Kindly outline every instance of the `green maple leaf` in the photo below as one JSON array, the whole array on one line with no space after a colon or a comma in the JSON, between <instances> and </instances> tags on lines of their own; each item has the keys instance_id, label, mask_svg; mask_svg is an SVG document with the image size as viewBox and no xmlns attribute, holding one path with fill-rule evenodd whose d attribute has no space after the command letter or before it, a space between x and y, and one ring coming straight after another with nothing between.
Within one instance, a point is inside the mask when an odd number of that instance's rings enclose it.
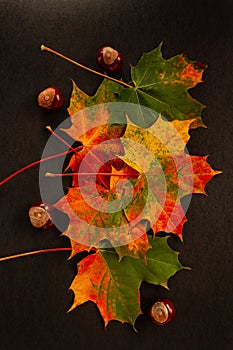
<instances>
[{"instance_id":1,"label":"green maple leaf","mask_svg":"<svg viewBox=\"0 0 233 350\"><path fill-rule=\"evenodd\" d=\"M119 262L117 253L113 250L99 250L94 254L89 255L78 264L78 272L70 287L74 293L74 301L72 309L90 300L95 302L105 322L105 326L112 320L117 320L130 323L134 326L136 319L141 312L140 305L140 293L139 289L143 281L156 285L161 285L167 288L168 279L178 271L184 268L178 260L178 253L172 250L167 243L167 238L148 238L152 248L147 253L147 266L139 259L129 257L125 257Z\"/></svg>"},{"instance_id":2,"label":"green maple leaf","mask_svg":"<svg viewBox=\"0 0 233 350\"><path fill-rule=\"evenodd\" d=\"M178 55L169 59L164 59L161 52L161 44L150 52L144 53L137 64L131 67L131 75L134 86L131 88L124 88L119 91L119 97L118 101L131 103L139 105L138 112L128 116L132 122L142 127L146 127L150 126L156 121L157 115L149 110L145 111L140 109L140 105L147 107L161 114L169 120L181 120L199 118L202 110L204 106L189 95L188 89L192 88L200 82L203 74L203 69L193 61L188 59L182 55Z\"/></svg>"}]
</instances>

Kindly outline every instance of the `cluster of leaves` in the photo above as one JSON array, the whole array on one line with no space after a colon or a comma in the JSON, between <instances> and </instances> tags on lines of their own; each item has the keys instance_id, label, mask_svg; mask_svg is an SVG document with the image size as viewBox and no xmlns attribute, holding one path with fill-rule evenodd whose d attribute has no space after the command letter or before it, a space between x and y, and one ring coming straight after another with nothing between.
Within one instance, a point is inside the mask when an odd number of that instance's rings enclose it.
<instances>
[{"instance_id":1,"label":"cluster of leaves","mask_svg":"<svg viewBox=\"0 0 233 350\"><path fill-rule=\"evenodd\" d=\"M67 230L63 233L71 239L72 249L72 256L84 250L90 251L89 241L96 242L91 248L92 252L78 264L78 270L71 287L74 293L74 301L72 309L89 300L95 302L106 324L113 319L134 324L137 317L141 312L140 305L140 286L143 281L166 287L170 277L183 268L178 258L178 253L169 248L167 238L155 236L160 232L173 233L182 239L182 230L186 219L180 200L183 196L193 193L205 193L205 185L217 172L212 169L204 156L189 156L184 149L176 146L176 136L165 132L163 142L154 136L166 129L166 125L171 124L185 145L189 141L189 129L204 126L201 117L203 106L189 95L188 90L200 82L204 69L181 54L167 60L162 57L161 46L150 52L143 54L137 65L131 68L132 86L127 88L105 78L94 96L89 96L77 87L74 81L69 110L72 126L64 131L75 140L82 143L83 149L72 156L69 166L73 173L78 173L81 162L92 150L97 145L105 141L114 140L111 147L106 149L106 154L99 155L103 164L97 176L96 186L98 194L108 203L117 198L116 186L119 179L129 179L134 189L133 199L130 204L118 212L110 215L92 208L84 199L79 187L86 188L86 193L92 196L91 185L87 177L81 181L75 174L72 178L72 183L66 195L55 204L56 208L68 214L70 221ZM153 199L141 221L130 227L130 223L136 219L144 207L148 192L146 180L140 166L134 165L145 157L143 153L135 154L135 163L130 162L128 155L132 151L124 140L130 139L148 149L158 161L163 171L166 182L166 190L164 203L160 202L158 192L164 191L159 182L150 190ZM88 232L85 225L80 224L77 217L95 227L118 227L129 226L130 230L121 234L127 234L131 238L127 244L119 246L119 237L113 234L108 237L113 248L101 248L99 242L107 238L103 235ZM107 110L101 104L116 101L133 103L139 106L138 113L128 114L125 124L112 124ZM99 125L85 133L80 133L81 129L85 130L85 114L76 113L89 107L99 105L93 118L100 121ZM142 105L159 113L159 117L154 113L144 113ZM189 157L193 170L191 175L186 166ZM156 178L156 169L150 163L150 170ZM148 235L148 228L152 229L153 235ZM173 147L172 157L169 150L172 143ZM88 170L93 172L90 161ZM154 216L157 219L151 222L150 218ZM105 157L113 160L105 162Z\"/></svg>"}]
</instances>

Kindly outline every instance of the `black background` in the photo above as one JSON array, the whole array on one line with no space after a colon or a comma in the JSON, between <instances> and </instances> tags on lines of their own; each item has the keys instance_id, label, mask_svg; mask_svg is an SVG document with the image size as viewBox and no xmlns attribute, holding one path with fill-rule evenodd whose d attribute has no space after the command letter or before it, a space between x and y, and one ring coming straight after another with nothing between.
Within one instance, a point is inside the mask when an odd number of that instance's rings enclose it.
<instances>
[{"instance_id":1,"label":"black background","mask_svg":"<svg viewBox=\"0 0 233 350\"><path fill-rule=\"evenodd\" d=\"M232 215L232 141L232 101L233 15L233 4L231 0L214 1L162 0L97 0L22 0L0 0L0 31L1 78L0 85L1 179L28 163L40 158L49 135L45 128L48 124L55 128L66 117L72 78L89 94L94 93L101 79L70 64L48 53L39 51L41 42L96 69L95 53L100 46L108 44L119 49L125 59L123 77L129 79L129 64L136 64L142 52L151 50L163 41L163 52L165 59L184 51L192 59L207 63L209 67L204 74L204 82L190 92L193 96L209 107L203 111L203 118L209 129L194 129L188 146L191 154L203 155L210 154L209 161L213 168L223 170L223 174L216 177L206 186L208 196L194 195L187 213L188 221L184 229L184 244L172 240L171 244L181 251L180 259L184 265L192 266L193 270L179 272L170 282L170 291L146 284L141 285L143 313L136 322L138 333L134 332L131 326L114 321L104 330L103 322L94 303L87 303L67 315L66 312L72 304L72 293L68 288L75 274L77 258L67 262L68 252L39 255L0 263L0 349L149 349L232 349L232 252L233 242L231 233ZM60 236L56 228L49 232L39 232L33 229L28 221L27 212L28 206L40 198L38 179L38 167L34 167L1 187L0 256L50 247L69 247L69 239ZM161 295L173 299L177 309L176 320L164 327L153 326L145 314L149 304ZM36 102L36 95L49 85L58 85L64 93L65 101L63 109L57 113L47 114L39 109Z\"/></svg>"}]
</instances>

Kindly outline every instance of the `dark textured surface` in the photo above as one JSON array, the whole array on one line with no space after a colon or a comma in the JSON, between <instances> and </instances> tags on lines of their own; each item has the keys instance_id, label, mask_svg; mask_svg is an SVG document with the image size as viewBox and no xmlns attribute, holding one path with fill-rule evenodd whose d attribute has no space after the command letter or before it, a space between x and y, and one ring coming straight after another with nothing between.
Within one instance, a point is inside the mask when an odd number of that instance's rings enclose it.
<instances>
[{"instance_id":1,"label":"dark textured surface","mask_svg":"<svg viewBox=\"0 0 233 350\"><path fill-rule=\"evenodd\" d=\"M170 281L170 292L158 287L142 284L142 308L145 313L148 306L158 296L171 298L177 307L177 316L173 323L161 328L151 324L145 314L139 317L136 324L138 334L128 325L111 322L106 330L94 304L87 303L69 314L65 314L72 302L72 294L68 289L76 270L76 260L67 262L68 253L58 253L36 256L0 263L0 349L107 349L209 349L232 349L232 254L233 242L231 225L233 221L232 204L232 156L233 152L232 139L233 124L232 119L232 86L233 4L232 0L212 1L158 0L150 1L118 0L114 1L98 0L32 0L0 0L1 82L0 86L1 154L1 179L15 170L39 158L49 136L44 127L49 124L55 127L64 119L71 89L71 77L88 93L93 93L100 83L100 79L50 54L40 51L40 44L44 43L83 63L95 68L95 51L104 44L109 44L119 49L125 58L124 79L129 77L128 63L135 64L143 51L149 51L164 40L163 53L166 58L181 52L186 52L189 58L199 60L210 65L204 76L205 83L192 90L191 94L209 107L203 111L203 118L209 129L193 130L189 148L191 154L210 154L209 161L214 169L221 169L225 172L211 181L207 187L208 196L194 195L187 214L189 220L184 229L184 245L171 241L172 245L182 251L181 258L183 264L192 266L194 270L181 272ZM28 222L27 209L31 203L40 199L38 181L38 166L16 177L0 189L1 207L0 256L43 248L69 246L69 241L65 237L61 238L55 229L48 233L35 231ZM63 110L58 113L49 115L39 110L36 103L36 94L50 85L57 85L64 91L65 103Z\"/></svg>"}]
</instances>

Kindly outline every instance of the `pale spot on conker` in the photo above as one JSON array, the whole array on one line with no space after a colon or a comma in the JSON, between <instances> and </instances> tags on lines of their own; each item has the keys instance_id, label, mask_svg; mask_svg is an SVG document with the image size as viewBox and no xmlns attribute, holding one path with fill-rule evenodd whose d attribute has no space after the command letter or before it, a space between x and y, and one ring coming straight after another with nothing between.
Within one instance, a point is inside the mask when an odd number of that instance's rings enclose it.
<instances>
[{"instance_id":1,"label":"pale spot on conker","mask_svg":"<svg viewBox=\"0 0 233 350\"><path fill-rule=\"evenodd\" d=\"M50 218L47 212L44 208L37 206L39 207L31 207L29 210L29 217L32 225L36 228L40 228L44 226L50 219Z\"/></svg>"},{"instance_id":2,"label":"pale spot on conker","mask_svg":"<svg viewBox=\"0 0 233 350\"><path fill-rule=\"evenodd\" d=\"M52 104L55 98L56 92L54 88L50 87L46 89L39 94L37 99L38 101L38 105L43 108L49 108Z\"/></svg>"},{"instance_id":3,"label":"pale spot on conker","mask_svg":"<svg viewBox=\"0 0 233 350\"><path fill-rule=\"evenodd\" d=\"M169 315L168 310L165 304L161 302L156 302L152 307L151 312L152 316L156 322L161 323L165 323L168 319Z\"/></svg>"},{"instance_id":4,"label":"pale spot on conker","mask_svg":"<svg viewBox=\"0 0 233 350\"><path fill-rule=\"evenodd\" d=\"M118 56L118 51L108 46L109 47L104 47L103 52L103 59L105 63L105 64L110 65L114 63Z\"/></svg>"}]
</instances>

